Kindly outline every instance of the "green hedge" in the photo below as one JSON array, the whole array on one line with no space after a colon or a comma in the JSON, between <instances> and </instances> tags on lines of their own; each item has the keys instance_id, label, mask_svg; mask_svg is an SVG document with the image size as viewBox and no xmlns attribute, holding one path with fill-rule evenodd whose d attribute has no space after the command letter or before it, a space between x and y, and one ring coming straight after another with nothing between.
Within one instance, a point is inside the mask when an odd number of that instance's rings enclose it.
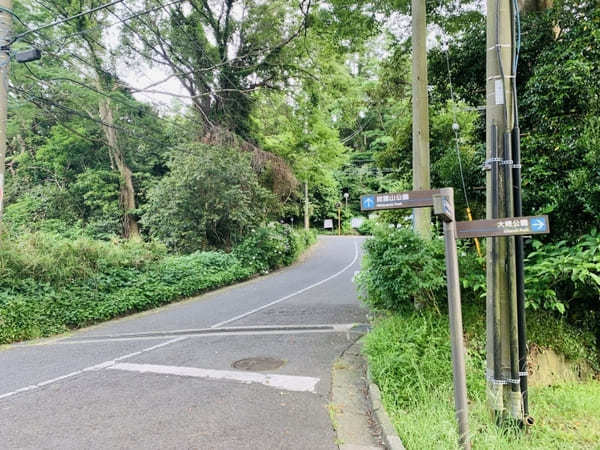
<instances>
[{"instance_id":1,"label":"green hedge","mask_svg":"<svg viewBox=\"0 0 600 450\"><path fill-rule=\"evenodd\" d=\"M0 343L7 343L49 335L151 308L236 282L290 263L308 246L315 241L315 234L293 231L288 227L276 225L258 229L232 253L216 252L198 252L183 256L167 256L163 246L154 243L132 242L103 242L82 238L72 241L47 233L31 233L17 237L4 234L0 246Z\"/></svg>"}]
</instances>

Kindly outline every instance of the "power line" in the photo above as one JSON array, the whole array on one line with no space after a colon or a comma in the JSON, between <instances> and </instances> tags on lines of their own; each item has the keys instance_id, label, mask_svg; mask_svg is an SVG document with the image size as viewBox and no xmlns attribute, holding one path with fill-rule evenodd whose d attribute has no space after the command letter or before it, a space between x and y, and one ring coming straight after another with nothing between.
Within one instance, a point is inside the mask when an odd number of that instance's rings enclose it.
<instances>
[{"instance_id":1,"label":"power line","mask_svg":"<svg viewBox=\"0 0 600 450\"><path fill-rule=\"evenodd\" d=\"M105 127L111 128L117 131L121 131L133 138L144 143L150 141L157 145L164 145L164 142L160 142L146 136L140 136L125 128L112 124L110 124L100 119L97 119L77 110L54 101L50 99L32 94L16 86L12 85L10 88L20 93L30 100L36 100L55 107L67 113L92 121Z\"/></svg>"},{"instance_id":2,"label":"power line","mask_svg":"<svg viewBox=\"0 0 600 450\"><path fill-rule=\"evenodd\" d=\"M138 91L138 90L122 82L119 78L117 74L114 74L87 60L75 53L71 52L67 52L67 54L93 70L102 72L106 76L117 81L124 88L133 91ZM124 102L114 98L114 97L94 88L83 82L67 78L64 78L65 81L70 81L106 97L131 107L132 105L128 105ZM57 58L61 56L55 53L47 48L45 44L41 46L48 54L56 56ZM183 127L174 123L168 123L185 132L186 134L189 133L189 129ZM41 80L38 76L34 74L28 66L26 66L29 71L36 79ZM165 120L156 115L154 117L159 120ZM160 105L166 107L164 103L160 102L156 102ZM111 53L111 55L115 55Z\"/></svg>"},{"instance_id":3,"label":"power line","mask_svg":"<svg viewBox=\"0 0 600 450\"><path fill-rule=\"evenodd\" d=\"M462 160L459 144L460 135L459 133L460 127L458 123L456 111L456 101L454 92L449 59L449 46L448 41L445 37L443 28L441 33L444 37L443 47L445 58L448 79L451 98L452 106L453 123L452 128L454 132L455 139L455 148L459 165L459 168L465 202L468 211L470 212L470 206L467 193ZM442 9L442 4L440 0L439 8Z\"/></svg>"},{"instance_id":4,"label":"power line","mask_svg":"<svg viewBox=\"0 0 600 450\"><path fill-rule=\"evenodd\" d=\"M100 71L105 75L113 79L119 80L119 83L132 92L137 92L144 93L144 89L137 89L122 82L117 75L110 72L104 69L98 65L88 61L79 55L68 50L66 53L88 67L95 71ZM126 21L141 17L150 13L169 6L180 3L186 0L175 0L160 6L140 11L132 11L133 14L125 18L121 18L109 9L110 13L116 16L119 22L109 25L110 27L121 23L127 26ZM43 37L46 42L40 46L48 53L59 57L60 55L54 53L49 46L61 40L77 35L82 36L90 33L95 30L102 28L102 26L97 26L57 39L50 41L44 37L41 33L37 33L39 37ZM88 36L86 40L88 39L105 50L113 57L119 56L105 47L99 42ZM136 53L142 57L158 63L163 63L152 58L140 52L135 47L131 47ZM167 108L169 107L165 103L153 99L151 102ZM172 124L188 133L190 129L186 129L176 124ZM149 42L146 42L150 48L155 49ZM32 42L27 42L31 45L37 45ZM171 93L163 92L166 95L172 95Z\"/></svg>"},{"instance_id":5,"label":"power line","mask_svg":"<svg viewBox=\"0 0 600 450\"><path fill-rule=\"evenodd\" d=\"M125 106L134 110L137 112L153 118L160 121L165 121L157 115L150 115L144 110L143 105L139 105L125 101L114 96L101 91L87 84L87 83L66 77L62 77L47 79L42 79L32 71L28 64L24 64L26 68L36 81L44 83L48 86L48 81L67 81L78 85L95 93ZM147 127L149 130L159 134L163 131L155 128ZM189 132L189 130L174 124L170 123L167 124L176 126L182 130Z\"/></svg>"},{"instance_id":6,"label":"power line","mask_svg":"<svg viewBox=\"0 0 600 450\"><path fill-rule=\"evenodd\" d=\"M57 20L51 23L40 26L34 29L29 29L22 33L15 35L9 43L9 45L22 38L30 34L34 33L38 33L43 30L49 28L57 26L83 16L88 15L101 10L108 8L112 6L123 2L125 0L115 0L111 2L82 12L72 16Z\"/></svg>"},{"instance_id":7,"label":"power line","mask_svg":"<svg viewBox=\"0 0 600 450\"><path fill-rule=\"evenodd\" d=\"M162 6L159 6L140 11L136 11L131 15L123 18L119 18L116 22L110 23L106 25L99 25L66 35L56 39L51 40L46 42L46 45L52 45L57 42L66 40L73 37L82 36L102 29L105 30L132 20L143 16L159 10L163 8ZM165 6L169 6L186 1L187 0L175 0L168 3L164 5Z\"/></svg>"}]
</instances>

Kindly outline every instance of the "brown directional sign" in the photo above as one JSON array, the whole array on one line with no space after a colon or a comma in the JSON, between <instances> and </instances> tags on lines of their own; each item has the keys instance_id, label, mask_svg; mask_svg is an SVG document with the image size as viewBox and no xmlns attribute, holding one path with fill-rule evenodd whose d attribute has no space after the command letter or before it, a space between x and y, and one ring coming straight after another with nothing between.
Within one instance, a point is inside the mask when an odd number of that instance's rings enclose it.
<instances>
[{"instance_id":1,"label":"brown directional sign","mask_svg":"<svg viewBox=\"0 0 600 450\"><path fill-rule=\"evenodd\" d=\"M409 208L428 207L433 206L433 196L439 194L439 190L427 190L423 191L410 191L395 193L390 193L370 194L361 196L361 210L364 211L374 210L397 209Z\"/></svg>"},{"instance_id":2,"label":"brown directional sign","mask_svg":"<svg viewBox=\"0 0 600 450\"><path fill-rule=\"evenodd\" d=\"M500 236L529 235L534 234L548 234L550 230L548 217L545 214L540 216L532 216L483 220L459 222L456 223L456 232L457 238L489 237Z\"/></svg>"}]
</instances>

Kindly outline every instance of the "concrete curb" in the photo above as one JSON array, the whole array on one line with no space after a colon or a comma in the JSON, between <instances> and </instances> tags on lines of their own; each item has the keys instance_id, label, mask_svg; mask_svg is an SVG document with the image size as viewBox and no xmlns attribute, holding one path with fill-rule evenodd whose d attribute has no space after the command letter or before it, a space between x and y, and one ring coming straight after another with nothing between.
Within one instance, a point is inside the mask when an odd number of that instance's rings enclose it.
<instances>
[{"instance_id":1,"label":"concrete curb","mask_svg":"<svg viewBox=\"0 0 600 450\"><path fill-rule=\"evenodd\" d=\"M377 385L372 380L370 371L367 371L368 381L368 398L371 403L371 407L375 417L382 431L382 437L387 447L391 450L405 450L403 444L385 410L381 398L381 393Z\"/></svg>"}]
</instances>

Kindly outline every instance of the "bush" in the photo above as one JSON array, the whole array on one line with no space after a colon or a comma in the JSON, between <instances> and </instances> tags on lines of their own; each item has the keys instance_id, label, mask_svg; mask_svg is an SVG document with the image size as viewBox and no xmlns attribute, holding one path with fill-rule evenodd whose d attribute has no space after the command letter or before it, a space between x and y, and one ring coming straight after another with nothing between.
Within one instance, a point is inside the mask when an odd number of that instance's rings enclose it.
<instances>
[{"instance_id":1,"label":"bush","mask_svg":"<svg viewBox=\"0 0 600 450\"><path fill-rule=\"evenodd\" d=\"M292 262L302 250L315 240L315 233L302 231L295 232L287 226L275 225L267 228L262 228L239 249L231 253L216 251L167 256L164 245L133 240L105 242L82 237L72 241L51 233L38 232L17 236L9 236L5 233L0 241L0 344L54 334L131 313L141 311L246 279L260 271L266 271Z\"/></svg>"},{"instance_id":2,"label":"bush","mask_svg":"<svg viewBox=\"0 0 600 450\"><path fill-rule=\"evenodd\" d=\"M357 229L360 235L372 235L375 224L374 220L366 219Z\"/></svg>"},{"instance_id":3,"label":"bush","mask_svg":"<svg viewBox=\"0 0 600 450\"><path fill-rule=\"evenodd\" d=\"M316 241L316 233L312 231L300 230L295 232L290 226L273 223L265 227L259 227L251 232L249 236L239 245L233 250L236 257L245 264L254 268L257 272L265 273L273 269L287 265L294 261L303 250Z\"/></svg>"},{"instance_id":4,"label":"bush","mask_svg":"<svg viewBox=\"0 0 600 450\"><path fill-rule=\"evenodd\" d=\"M365 291L366 295L364 300L372 306L392 310L399 310L411 304L436 306L436 300L444 297L446 283L445 278L444 248L442 240L435 238L431 241L424 240L408 228L396 229L376 227L374 231L374 238L366 241L364 247L366 253L363 262L363 268L357 278L359 287Z\"/></svg>"},{"instance_id":5,"label":"bush","mask_svg":"<svg viewBox=\"0 0 600 450\"><path fill-rule=\"evenodd\" d=\"M534 251L529 254L525 263L527 281L526 286L526 295L528 306L535 309L542 308L564 313L568 305L579 302L589 305L590 309L600 310L600 235L593 229L592 232L581 237L574 245L570 245L565 241L561 241L555 244L542 245L540 241L533 241Z\"/></svg>"},{"instance_id":6,"label":"bush","mask_svg":"<svg viewBox=\"0 0 600 450\"><path fill-rule=\"evenodd\" d=\"M274 198L272 194L259 185L257 177L250 164L250 156L238 150L198 144L177 150L169 164L170 173L149 191L147 204L142 219L143 225L147 227L151 235L166 243L172 250L189 253L197 250L211 248L229 248L243 239L251 230L264 222L274 202Z\"/></svg>"},{"instance_id":7,"label":"bush","mask_svg":"<svg viewBox=\"0 0 600 450\"><path fill-rule=\"evenodd\" d=\"M16 235L3 232L0 241L0 289L17 289L22 283L48 283L56 287L67 285L74 281L89 278L99 271L132 267L138 268L164 257L166 250L163 245L156 243L146 243L134 240L106 242L83 237L72 239L50 232L39 232Z\"/></svg>"}]
</instances>

